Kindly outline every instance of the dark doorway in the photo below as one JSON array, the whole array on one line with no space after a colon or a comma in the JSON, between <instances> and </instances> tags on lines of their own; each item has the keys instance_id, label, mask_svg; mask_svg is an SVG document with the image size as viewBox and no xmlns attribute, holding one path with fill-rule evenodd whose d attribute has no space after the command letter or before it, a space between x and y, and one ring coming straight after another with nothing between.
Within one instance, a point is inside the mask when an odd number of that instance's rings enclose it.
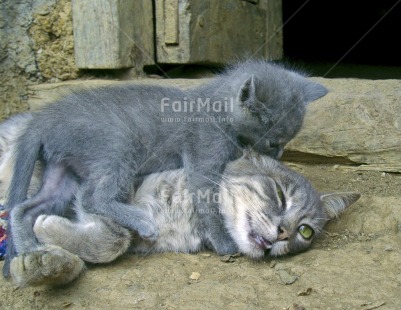
<instances>
[{"instance_id":1,"label":"dark doorway","mask_svg":"<svg viewBox=\"0 0 401 310\"><path fill-rule=\"evenodd\" d=\"M389 75L388 77L401 78L401 0L384 0L380 1L360 0L349 1L341 0L283 0L283 19L284 55L289 61L302 62L315 64L314 71L319 75L325 75L329 77L340 75L356 75L350 71L366 70L372 66L372 73L377 70L377 66L381 68L380 74ZM347 67L348 73L338 72Z\"/></svg>"}]
</instances>

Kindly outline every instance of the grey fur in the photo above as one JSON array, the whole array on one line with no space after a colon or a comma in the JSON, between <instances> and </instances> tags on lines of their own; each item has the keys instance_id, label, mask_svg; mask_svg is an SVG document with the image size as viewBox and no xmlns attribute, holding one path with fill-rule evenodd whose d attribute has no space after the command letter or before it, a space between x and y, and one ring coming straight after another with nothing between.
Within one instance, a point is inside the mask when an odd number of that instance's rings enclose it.
<instances>
[{"instance_id":1,"label":"grey fur","mask_svg":"<svg viewBox=\"0 0 401 310\"><path fill-rule=\"evenodd\" d=\"M143 239L106 217L87 213L81 206L79 197L76 204L77 219L73 221L54 215L40 215L35 222L34 229L35 235L42 244L37 250L19 255L12 260L11 271L14 282L20 286L31 284L59 284L66 283L77 277L84 267L83 261L95 263L108 263L127 251L138 253L148 253L169 251L182 252L195 252L208 247L209 243L207 236L199 223L202 219L196 211L191 195L186 186L187 177L183 169L150 174L128 200L131 204L149 214L153 219L160 233L154 240ZM268 250L268 255L275 256L298 253L307 250L315 239L322 233L325 224L336 217L347 207L356 201L360 196L357 192L320 194L314 190L309 181L272 158L255 154L247 154L241 158L227 164L219 188L219 211L223 217L225 227L236 244L240 252L255 259L261 259ZM303 225L307 225L313 229L314 233L310 239L302 237L298 229ZM25 262L30 256L35 261L42 261L43 255L51 258L41 266L29 267ZM49 274L60 274L66 276L53 278L49 275L45 280L39 270L53 270ZM279 190L284 195L280 199ZM71 272L64 272L68 267Z\"/></svg>"},{"instance_id":2,"label":"grey fur","mask_svg":"<svg viewBox=\"0 0 401 310\"><path fill-rule=\"evenodd\" d=\"M236 244L240 252L256 259L263 258L266 249L271 257L297 253L307 250L314 239L318 238L327 222L337 217L347 207L359 199L360 195L354 192L322 194L318 193L307 179L272 158L246 151L244 156L227 164L220 183L218 195L209 198L219 201L219 212L223 217L224 225ZM187 187L187 178L183 168L149 175L129 199L130 204L142 209L153 219L160 233L155 240L150 241L135 234L130 234L114 222L104 217L87 213L82 206L79 197L76 203L77 220L73 221L55 215L40 215L34 226L35 235L41 243L59 246L89 262L100 263L112 261L126 250L131 241L130 253L147 253L171 251L178 252L195 252L208 247L208 238L199 224L201 218L195 207L197 196L192 196ZM314 230L313 238L304 239L297 230L302 225L308 225ZM279 190L284 195L281 199L278 194Z\"/></svg>"},{"instance_id":3,"label":"grey fur","mask_svg":"<svg viewBox=\"0 0 401 310\"><path fill-rule=\"evenodd\" d=\"M32 119L32 115L29 113L20 113L0 123L0 169L1 173L0 182L0 203L4 204L6 200L6 194L12 177L13 163L13 150L15 146L17 138L22 134L25 129L28 122ZM36 176L30 186L28 195L30 196L38 190L40 186L40 175L42 170L38 164L36 167L35 176Z\"/></svg>"},{"instance_id":4,"label":"grey fur","mask_svg":"<svg viewBox=\"0 0 401 310\"><path fill-rule=\"evenodd\" d=\"M79 194L75 203L76 218L72 220L54 215L40 215L35 222L34 232L41 244L33 250L21 254L13 259L11 265L11 272L14 282L20 286L31 284L63 284L75 279L84 269L84 261L96 263L111 262L130 248L130 252L145 253L169 251L194 252L209 246L209 239L199 223L201 219L200 214L195 210L194 199L198 199L189 192L187 186L187 177L183 168L150 175L145 178L140 186L129 194L128 203L141 209L152 219L160 233L154 240L144 239L106 217L88 213L81 204L81 199ZM219 201L219 212L223 218L225 227L241 252L256 259L263 257L266 249L271 256L277 256L304 251L309 248L313 240L320 235L326 222L337 217L344 209L353 203L361 196L357 193L340 193L320 194L314 190L310 182L299 174L289 169L277 161L253 152L246 151L241 158L227 164L219 185L218 197L208 197ZM7 159L15 146L14 139L3 141L0 137L0 145L4 145L0 163L0 180L7 182L9 178L4 161L13 166ZM308 225L315 233L309 240L301 236L298 228L303 225ZM11 119L4 126L12 123L16 129L25 127L24 118L18 118L18 122ZM16 225L25 221L26 215L17 212L13 219ZM40 166L32 177L32 186L40 176ZM14 135L20 134L20 130L15 130Z\"/></svg>"},{"instance_id":5,"label":"grey fur","mask_svg":"<svg viewBox=\"0 0 401 310\"><path fill-rule=\"evenodd\" d=\"M215 191L226 163L238 157L244 144L254 147L257 151L279 157L285 144L294 137L301 127L307 103L325 95L328 91L322 86L310 81L298 74L263 61L237 64L206 85L185 92L175 88L164 88L156 86L118 86L81 91L68 96L34 114L25 131L18 141L14 173L12 178L7 206L11 211L11 229L17 253L31 252L39 246L30 229L36 217L43 212L61 213L72 198L79 182L79 197L86 212L104 216L150 240L158 237L157 227L151 218L140 208L135 208L127 204L127 196L140 176L159 171L183 167L188 178L187 185L190 193ZM208 203L203 198L195 204L200 217L199 225L212 247L220 254L236 252L236 245L225 229L220 213L209 211L218 209L217 203ZM27 201L27 193L36 160L41 160L44 166L43 184L38 194ZM184 111L184 101L199 103L198 98L203 102L210 97L210 103L193 111ZM232 106L216 111L215 102L233 101ZM206 118L232 120L232 122L209 123L198 121ZM178 118L197 120L192 122L169 123L162 120ZM7 256L8 261L15 253L9 245ZM24 214L24 222L15 222L12 218L19 218ZM174 102L181 102L179 112L175 107ZM3 272L7 275L7 263Z\"/></svg>"}]
</instances>

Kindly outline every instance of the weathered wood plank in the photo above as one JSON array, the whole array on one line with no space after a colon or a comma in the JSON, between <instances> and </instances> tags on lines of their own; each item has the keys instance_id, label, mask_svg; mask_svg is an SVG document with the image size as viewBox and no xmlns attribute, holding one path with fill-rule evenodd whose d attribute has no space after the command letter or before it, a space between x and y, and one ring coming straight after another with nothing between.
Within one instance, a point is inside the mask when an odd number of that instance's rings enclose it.
<instances>
[{"instance_id":1,"label":"weathered wood plank","mask_svg":"<svg viewBox=\"0 0 401 310\"><path fill-rule=\"evenodd\" d=\"M282 53L281 14L281 0L261 0L255 3L239 0L203 1L187 0L155 0L156 22L156 39L157 61L161 63L186 64L191 63L216 64L223 64L240 58L255 57L263 57L274 59L281 57ZM176 25L176 19L171 17L176 15L175 6L171 3L178 3L178 31L172 32ZM178 34L178 39L172 44L172 34ZM271 21L266 20L271 15ZM267 16L267 10L271 11Z\"/></svg>"},{"instance_id":2,"label":"weathered wood plank","mask_svg":"<svg viewBox=\"0 0 401 310\"><path fill-rule=\"evenodd\" d=\"M264 0L267 2L267 6L266 33L266 46L265 55L267 59L281 59L283 56L283 33L282 4L282 0ZM263 3L263 1L260 2Z\"/></svg>"},{"instance_id":3,"label":"weathered wood plank","mask_svg":"<svg viewBox=\"0 0 401 310\"><path fill-rule=\"evenodd\" d=\"M179 25L178 6L179 0L166 0L164 9L165 27L165 44L177 44L179 43L178 32Z\"/></svg>"},{"instance_id":4,"label":"weathered wood plank","mask_svg":"<svg viewBox=\"0 0 401 310\"><path fill-rule=\"evenodd\" d=\"M152 1L146 0L93 0L89 1L79 0L72 0L73 8L73 19L76 65L82 69L110 69L119 68L138 67L154 63L154 46L153 13Z\"/></svg>"}]
</instances>

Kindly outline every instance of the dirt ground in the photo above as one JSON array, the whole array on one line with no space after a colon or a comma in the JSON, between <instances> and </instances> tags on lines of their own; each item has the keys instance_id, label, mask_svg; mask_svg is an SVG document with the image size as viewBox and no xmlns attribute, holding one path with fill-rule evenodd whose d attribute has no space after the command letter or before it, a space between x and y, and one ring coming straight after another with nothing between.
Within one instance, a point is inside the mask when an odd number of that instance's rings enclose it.
<instances>
[{"instance_id":1,"label":"dirt ground","mask_svg":"<svg viewBox=\"0 0 401 310\"><path fill-rule=\"evenodd\" d=\"M148 256L128 255L109 265L90 266L78 280L68 286L59 288L35 287L16 289L12 283L4 279L0 279L0 309L294 309L362 309L401 309L401 204L400 200L401 175L378 172L370 172L350 170L343 166L327 165L305 165L288 163L288 165L311 179L317 189L324 191L360 191L363 196L357 203L349 208L338 221L328 224L326 236L316 241L312 249L305 253L294 256L274 259L270 258L257 262L245 257L236 257L226 260L209 251L191 255L185 254L167 253Z\"/></svg>"}]
</instances>

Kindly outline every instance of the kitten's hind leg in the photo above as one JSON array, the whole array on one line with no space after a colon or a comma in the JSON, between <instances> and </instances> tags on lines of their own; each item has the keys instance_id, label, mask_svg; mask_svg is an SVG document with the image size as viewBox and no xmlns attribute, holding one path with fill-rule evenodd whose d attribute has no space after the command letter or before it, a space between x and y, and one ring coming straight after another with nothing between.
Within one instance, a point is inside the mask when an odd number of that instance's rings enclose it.
<instances>
[{"instance_id":1,"label":"kitten's hind leg","mask_svg":"<svg viewBox=\"0 0 401 310\"><path fill-rule=\"evenodd\" d=\"M20 254L32 252L40 249L40 245L35 237L33 230L33 226L34 222L39 215L47 213L54 214L62 214L66 209L74 197L77 190L77 183L75 179L61 164L47 166L44 174L42 187L35 196L16 206L10 211L9 224L12 238L8 239L8 244L5 263L3 269L3 273L6 277L9 275L10 261L14 258L16 254Z\"/></svg>"},{"instance_id":2,"label":"kitten's hind leg","mask_svg":"<svg viewBox=\"0 0 401 310\"><path fill-rule=\"evenodd\" d=\"M37 219L34 226L34 231L37 238L41 243L56 245L78 256L86 262L97 263L104 263L111 262L124 253L125 253L130 245L132 237L130 231L122 227L110 219L97 215L85 213L79 209L78 221L73 222L66 218L52 215L40 215Z\"/></svg>"},{"instance_id":3,"label":"kitten's hind leg","mask_svg":"<svg viewBox=\"0 0 401 310\"><path fill-rule=\"evenodd\" d=\"M39 245L33 233L33 226L36 219L40 214L63 214L71 203L77 191L78 184L74 177L69 172L66 167L60 164L52 164L47 166L44 175L42 187L34 197L13 208L10 214L10 222L14 243L18 254L34 251Z\"/></svg>"},{"instance_id":4,"label":"kitten's hind leg","mask_svg":"<svg viewBox=\"0 0 401 310\"><path fill-rule=\"evenodd\" d=\"M39 245L32 231L33 221L32 217L36 216L31 211L29 216L26 215L26 211L32 208L39 212L37 215L46 210L46 206L41 206L37 209L37 202L28 200L28 201L20 205L15 206L10 213L7 232L7 245L4 265L3 266L3 276L7 278L10 276L10 265L12 260L19 254L34 251L38 249Z\"/></svg>"}]
</instances>

